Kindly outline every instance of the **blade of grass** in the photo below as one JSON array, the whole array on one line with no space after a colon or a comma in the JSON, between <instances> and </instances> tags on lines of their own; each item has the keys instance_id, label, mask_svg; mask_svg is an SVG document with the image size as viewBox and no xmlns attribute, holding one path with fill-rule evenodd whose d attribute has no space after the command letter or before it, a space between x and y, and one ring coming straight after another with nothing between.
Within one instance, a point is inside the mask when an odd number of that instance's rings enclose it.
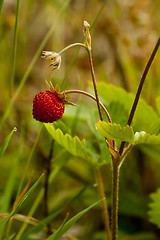
<instances>
[{"instance_id":1,"label":"blade of grass","mask_svg":"<svg viewBox=\"0 0 160 240\"><path fill-rule=\"evenodd\" d=\"M17 38L18 24L19 14L20 4L20 0L17 0L16 13L15 23L14 34L13 46L12 61L11 74L10 89L10 95L13 89L14 84L15 70L16 57L17 43Z\"/></svg>"},{"instance_id":2,"label":"blade of grass","mask_svg":"<svg viewBox=\"0 0 160 240\"><path fill-rule=\"evenodd\" d=\"M63 228L66 223L69 216L69 213L67 213L65 219L64 219L62 224L61 225L53 235L55 235L54 239L59 239L59 236L61 236L61 232L63 229ZM49 239L52 237L47 238Z\"/></svg>"},{"instance_id":3,"label":"blade of grass","mask_svg":"<svg viewBox=\"0 0 160 240\"><path fill-rule=\"evenodd\" d=\"M23 203L35 189L37 187L41 180L44 175L43 173L34 184L22 198L19 202L16 207L6 218L1 220L0 218L0 240L2 240L2 239L4 232L5 227L7 223L16 212L18 212L19 209Z\"/></svg>"},{"instance_id":4,"label":"blade of grass","mask_svg":"<svg viewBox=\"0 0 160 240\"><path fill-rule=\"evenodd\" d=\"M69 4L71 0L67 0L63 5L57 16L54 21L54 23L49 30L41 43L32 60L23 77L22 78L20 83L16 91L11 99L10 98L5 109L5 111L2 117L0 125L0 132L8 116L15 101L23 87L33 67L42 51L45 45L52 34L61 16L66 9Z\"/></svg>"},{"instance_id":5,"label":"blade of grass","mask_svg":"<svg viewBox=\"0 0 160 240\"><path fill-rule=\"evenodd\" d=\"M38 133L33 145L33 146L30 152L28 159L27 159L25 167L23 172L23 176L22 176L20 184L18 189L17 196L19 196L19 194L21 191L24 181L26 175L29 165L29 164L31 160L36 147L42 131L43 127L44 126L42 126L39 131L39 133Z\"/></svg>"},{"instance_id":6,"label":"blade of grass","mask_svg":"<svg viewBox=\"0 0 160 240\"><path fill-rule=\"evenodd\" d=\"M5 0L0 0L0 14L1 14L2 9L4 1Z\"/></svg>"},{"instance_id":7,"label":"blade of grass","mask_svg":"<svg viewBox=\"0 0 160 240\"><path fill-rule=\"evenodd\" d=\"M8 145L13 134L17 129L15 127L11 132L6 138L4 141L3 145L2 146L0 149L0 159L1 159L8 146Z\"/></svg>"},{"instance_id":8,"label":"blade of grass","mask_svg":"<svg viewBox=\"0 0 160 240\"><path fill-rule=\"evenodd\" d=\"M73 217L62 226L61 226L48 238L46 239L49 240L58 240L72 225L83 215L92 208L101 202L101 200L98 201L85 209L80 212Z\"/></svg>"},{"instance_id":9,"label":"blade of grass","mask_svg":"<svg viewBox=\"0 0 160 240\"><path fill-rule=\"evenodd\" d=\"M29 217L33 216L33 215L42 199L44 194L44 189L41 189L41 190L38 195L37 194L36 200L32 206L28 214ZM23 237L22 235L25 230L28 224L29 223L24 223L21 228L15 239L16 240L23 239L24 235ZM52 183L55 177L60 170L61 168L62 167L58 166L53 169L55 170L53 170L49 180L50 185ZM34 228L39 230L43 227L40 223L39 229L37 225L36 228ZM48 223L49 222L44 222L44 225ZM57 216L56 214L55 218ZM30 233L29 231L28 235ZM25 236L27 236L26 234ZM51 219L52 221L52 218ZM22 236L22 239L21 237Z\"/></svg>"},{"instance_id":10,"label":"blade of grass","mask_svg":"<svg viewBox=\"0 0 160 240\"><path fill-rule=\"evenodd\" d=\"M21 198L21 194L22 195L26 193L24 192L25 193L21 192L24 181L26 174L26 173L28 169L29 164L34 152L36 146L40 136L42 130L42 126L38 134L31 150L28 158L26 162L25 169L24 167L23 175L21 179L17 193L16 199L15 201L12 209L14 209L14 205L17 204L17 200L19 203L19 198ZM8 224L6 234L6 239L8 240L9 238L11 228L12 224L12 222L11 220ZM26 186L23 190L24 191L27 191L30 184L30 182L32 178L33 177L31 177L28 183L29 184L27 188L27 184ZM21 140L20 142L22 142ZM26 190L24 189L26 188ZM11 182L12 184L12 181Z\"/></svg>"},{"instance_id":11,"label":"blade of grass","mask_svg":"<svg viewBox=\"0 0 160 240\"><path fill-rule=\"evenodd\" d=\"M46 218L41 221L44 224L42 225L43 224L38 224L38 225L31 228L22 235L22 232L19 236L19 232L16 238L14 239L17 240L22 240L26 238L29 234L37 232L41 230L42 230L42 228L48 224L54 219L69 205L70 205L81 196L88 187L89 186L86 186L78 192L79 193L75 195L69 202L59 209ZM43 192L42 194L41 198L43 196Z\"/></svg>"},{"instance_id":12,"label":"blade of grass","mask_svg":"<svg viewBox=\"0 0 160 240\"><path fill-rule=\"evenodd\" d=\"M9 177L7 183L7 187L6 185L4 193L3 195L1 207L1 211L0 212L3 213L8 211L9 206L15 183L17 170L20 159L20 158L22 151L22 143L20 143L19 150L18 148L17 154L14 159L14 160L10 173L8 175Z\"/></svg>"},{"instance_id":13,"label":"blade of grass","mask_svg":"<svg viewBox=\"0 0 160 240\"><path fill-rule=\"evenodd\" d=\"M36 198L36 199L30 210L28 214L28 217L34 216L33 215L41 201L43 197L44 193L44 189L42 189ZM20 240L22 235L26 228L28 224L28 222L27 222L23 223L23 224L15 238L15 240ZM39 225L42 227L43 227L42 224L38 224L36 227L37 229ZM21 238L24 239L24 236ZM45 227L45 224L44 225Z\"/></svg>"}]
</instances>

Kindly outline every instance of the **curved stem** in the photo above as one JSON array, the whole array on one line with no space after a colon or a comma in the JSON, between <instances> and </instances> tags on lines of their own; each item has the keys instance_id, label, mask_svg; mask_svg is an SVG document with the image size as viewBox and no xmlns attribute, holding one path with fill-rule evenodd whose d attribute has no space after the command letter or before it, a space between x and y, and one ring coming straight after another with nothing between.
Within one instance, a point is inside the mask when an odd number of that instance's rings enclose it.
<instances>
[{"instance_id":1,"label":"curved stem","mask_svg":"<svg viewBox=\"0 0 160 240\"><path fill-rule=\"evenodd\" d=\"M91 94L87 92L80 90L67 90L63 93L68 94L73 93L77 93L85 95L89 97L95 101L96 101L96 98ZM110 116L107 110L101 102L99 101L100 106L101 106L105 113L107 117L109 122L112 123L111 117Z\"/></svg>"},{"instance_id":2,"label":"curved stem","mask_svg":"<svg viewBox=\"0 0 160 240\"><path fill-rule=\"evenodd\" d=\"M75 44L71 44L66 47L59 52L58 54L61 55L66 51L71 48L76 47L74 46L78 46L86 48L86 46L82 43L73 43Z\"/></svg>"}]
</instances>

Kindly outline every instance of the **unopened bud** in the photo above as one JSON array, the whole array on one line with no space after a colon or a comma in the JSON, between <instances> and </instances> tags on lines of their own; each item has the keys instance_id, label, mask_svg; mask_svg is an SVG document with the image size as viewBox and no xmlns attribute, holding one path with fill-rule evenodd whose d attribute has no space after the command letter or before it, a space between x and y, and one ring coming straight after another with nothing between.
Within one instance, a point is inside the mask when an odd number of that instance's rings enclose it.
<instances>
[{"instance_id":1,"label":"unopened bud","mask_svg":"<svg viewBox=\"0 0 160 240\"><path fill-rule=\"evenodd\" d=\"M84 29L85 41L85 45L90 51L91 49L91 38L89 30L90 26L88 22L86 21L84 21Z\"/></svg>"}]
</instances>

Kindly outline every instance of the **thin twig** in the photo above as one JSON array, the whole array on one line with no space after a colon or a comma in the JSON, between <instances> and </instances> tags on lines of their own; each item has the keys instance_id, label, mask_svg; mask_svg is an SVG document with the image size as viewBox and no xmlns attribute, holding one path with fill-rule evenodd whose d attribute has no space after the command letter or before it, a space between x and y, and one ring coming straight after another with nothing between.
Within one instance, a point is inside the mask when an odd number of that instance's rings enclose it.
<instances>
[{"instance_id":1,"label":"thin twig","mask_svg":"<svg viewBox=\"0 0 160 240\"><path fill-rule=\"evenodd\" d=\"M67 90L64 92L62 92L63 95L63 93L67 94L72 93L77 93L85 95L91 98L95 101L97 102L96 98L94 96L87 92L80 90ZM107 139L105 138L106 143L108 147L111 147L114 151L115 147L115 141L113 140ZM102 103L99 101L100 106L101 106L105 113L107 117L109 122L112 123L111 117L110 117L109 113Z\"/></svg>"},{"instance_id":2,"label":"thin twig","mask_svg":"<svg viewBox=\"0 0 160 240\"><path fill-rule=\"evenodd\" d=\"M119 187L119 171L118 160L116 163L115 161L112 167L112 226L111 224L112 232L112 240L117 240L118 230L118 203Z\"/></svg>"},{"instance_id":3,"label":"thin twig","mask_svg":"<svg viewBox=\"0 0 160 240\"><path fill-rule=\"evenodd\" d=\"M93 59L91 49L86 49L88 50L89 60L91 72L92 78L95 94L95 96L97 104L99 114L101 122L102 120L103 122L103 117L100 105L99 97L97 88L95 72L94 70ZM104 200L102 204L105 218L105 223L107 239L110 240L110 226L109 222L110 224L108 213L106 211L107 208L108 209L107 205L106 200L104 203ZM115 141L109 141L112 145L114 148L115 146ZM105 137L105 140L108 146L108 140Z\"/></svg>"},{"instance_id":4,"label":"thin twig","mask_svg":"<svg viewBox=\"0 0 160 240\"><path fill-rule=\"evenodd\" d=\"M64 94L65 92L65 94L76 93L82 94L87 96L91 98L95 101L96 101L96 98L91 94L87 92L80 90L65 90ZM102 103L99 101L100 106L101 106L105 113L107 117L109 122L112 123L111 117L110 117L109 113Z\"/></svg>"},{"instance_id":5,"label":"thin twig","mask_svg":"<svg viewBox=\"0 0 160 240\"><path fill-rule=\"evenodd\" d=\"M98 110L99 112L100 120L103 121L103 116L101 111L99 98L98 93L96 81L96 79L93 63L93 59L91 50L87 49L88 50L89 60L91 71L91 72L93 83L95 94L96 99L97 103Z\"/></svg>"},{"instance_id":6,"label":"thin twig","mask_svg":"<svg viewBox=\"0 0 160 240\"><path fill-rule=\"evenodd\" d=\"M142 89L144 85L144 83L146 79L146 77L153 61L155 57L157 52L160 45L160 37L157 42L149 59L146 66L142 76L140 82L135 98L129 117L127 124L128 125L130 126L132 122L133 118L135 114L136 109L140 98L140 95L142 91ZM121 144L119 151L120 156L121 155L123 151L125 144L124 140Z\"/></svg>"}]
</instances>

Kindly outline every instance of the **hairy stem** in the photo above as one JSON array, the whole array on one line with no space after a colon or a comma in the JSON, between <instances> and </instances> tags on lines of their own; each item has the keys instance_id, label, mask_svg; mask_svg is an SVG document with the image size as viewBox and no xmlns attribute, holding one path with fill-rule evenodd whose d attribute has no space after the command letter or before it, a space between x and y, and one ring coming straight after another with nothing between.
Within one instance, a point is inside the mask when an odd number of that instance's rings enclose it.
<instances>
[{"instance_id":1,"label":"hairy stem","mask_svg":"<svg viewBox=\"0 0 160 240\"><path fill-rule=\"evenodd\" d=\"M144 85L144 83L146 79L148 72L155 57L157 52L160 45L160 37L157 42L149 59L146 66L141 78L140 82L135 98L129 117L127 124L128 125L130 126L132 122L133 118L135 114L136 109L139 101L140 95L142 91L142 89ZM124 140L121 144L119 151L120 156L121 155L123 151L125 144Z\"/></svg>"},{"instance_id":2,"label":"hairy stem","mask_svg":"<svg viewBox=\"0 0 160 240\"><path fill-rule=\"evenodd\" d=\"M117 240L118 228L118 203L119 187L119 170L118 161L114 161L116 162L113 162L112 169L112 212L111 221L112 219L111 223L113 224L111 224L112 234L112 240Z\"/></svg>"},{"instance_id":3,"label":"hairy stem","mask_svg":"<svg viewBox=\"0 0 160 240\"><path fill-rule=\"evenodd\" d=\"M89 60L91 72L92 78L94 89L96 99L97 103L98 110L99 112L100 120L103 121L103 116L101 111L99 98L98 93L96 81L95 71L94 70L93 59L91 50L87 49L88 50Z\"/></svg>"},{"instance_id":4,"label":"hairy stem","mask_svg":"<svg viewBox=\"0 0 160 240\"><path fill-rule=\"evenodd\" d=\"M94 89L95 95L96 100L99 114L101 122L102 120L103 122L103 117L101 109L100 104L98 93L96 81L95 71L94 70L93 59L92 55L91 48L87 48L88 53L89 57L89 61L90 65L91 73ZM106 201L105 202L103 201L102 205L105 218L105 223L107 239L110 239L110 226L109 222L110 224L108 213L107 214L108 210L108 209ZM108 139L105 139L107 144L108 146L107 140ZM114 141L113 142L113 146L115 146ZM106 208L107 209L107 213L106 210ZM112 145L112 140L111 143Z\"/></svg>"},{"instance_id":5,"label":"hairy stem","mask_svg":"<svg viewBox=\"0 0 160 240\"><path fill-rule=\"evenodd\" d=\"M77 93L85 95L89 97L95 101L96 101L96 98L91 94L87 92L80 90L67 90L63 93L68 94L73 93ZM109 122L112 123L111 117L110 117L109 113L102 103L99 101L100 106L101 106L105 113L107 117Z\"/></svg>"},{"instance_id":6,"label":"hairy stem","mask_svg":"<svg viewBox=\"0 0 160 240\"><path fill-rule=\"evenodd\" d=\"M104 220L106 221L104 221L106 232L107 240L111 240L110 225L109 221L109 217L108 208L105 196L104 187L102 178L101 174L100 169L98 166L95 170L96 177L98 186L99 193L102 200L102 203L104 215Z\"/></svg>"}]
</instances>

